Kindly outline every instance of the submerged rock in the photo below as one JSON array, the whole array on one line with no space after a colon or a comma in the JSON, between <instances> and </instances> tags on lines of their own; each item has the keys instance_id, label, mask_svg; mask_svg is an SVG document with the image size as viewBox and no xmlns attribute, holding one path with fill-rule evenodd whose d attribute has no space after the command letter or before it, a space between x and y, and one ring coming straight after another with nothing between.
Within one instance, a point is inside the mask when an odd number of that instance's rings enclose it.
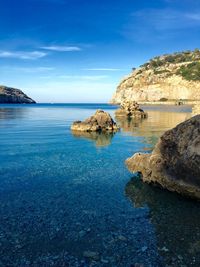
<instances>
[{"instance_id":1,"label":"submerged rock","mask_svg":"<svg viewBox=\"0 0 200 267\"><path fill-rule=\"evenodd\" d=\"M196 247L196 242L199 242L200 226L199 221L200 207L199 203L195 203L194 201L190 201L186 198L183 198L166 190L162 190L154 186L152 186L142 182L139 177L134 175L134 177L126 184L125 191L126 197L132 202L133 206L139 210L144 207L148 207L149 211L148 215L155 235L158 252L162 258L162 264L156 266L170 267L185 266L198 266L198 264L191 265L191 257L198 263L200 262L200 256L199 249L191 252L192 248ZM144 243L144 246L148 246L146 253L149 253L150 246ZM184 256L181 264L179 255Z\"/></svg>"},{"instance_id":2,"label":"submerged rock","mask_svg":"<svg viewBox=\"0 0 200 267\"><path fill-rule=\"evenodd\" d=\"M76 121L72 124L71 129L72 131L91 132L102 132L107 131L114 132L119 130L119 128L110 115L110 114L102 110L97 110L95 114L84 121Z\"/></svg>"},{"instance_id":3,"label":"submerged rock","mask_svg":"<svg viewBox=\"0 0 200 267\"><path fill-rule=\"evenodd\" d=\"M0 103L13 103L20 104L26 103L28 104L37 103L29 97L20 90L15 88L12 88L4 86L0 86Z\"/></svg>"},{"instance_id":4,"label":"submerged rock","mask_svg":"<svg viewBox=\"0 0 200 267\"><path fill-rule=\"evenodd\" d=\"M84 257L95 261L99 261L100 259L100 254L98 252L92 251L85 251L83 254Z\"/></svg>"},{"instance_id":5,"label":"submerged rock","mask_svg":"<svg viewBox=\"0 0 200 267\"><path fill-rule=\"evenodd\" d=\"M120 109L116 110L115 114L117 118L118 117L130 117L138 119L146 118L147 117L147 113L142 110L137 102L133 101L130 101L126 100L122 102L120 106Z\"/></svg>"},{"instance_id":6,"label":"submerged rock","mask_svg":"<svg viewBox=\"0 0 200 267\"><path fill-rule=\"evenodd\" d=\"M151 154L143 154L137 153L126 160L126 165L131 172L139 172L142 174L142 178L144 182L156 184L171 191L175 191L183 195L194 198L200 199L200 115L198 115L178 125L174 128L164 133L162 137L159 140L155 148Z\"/></svg>"}]
</instances>

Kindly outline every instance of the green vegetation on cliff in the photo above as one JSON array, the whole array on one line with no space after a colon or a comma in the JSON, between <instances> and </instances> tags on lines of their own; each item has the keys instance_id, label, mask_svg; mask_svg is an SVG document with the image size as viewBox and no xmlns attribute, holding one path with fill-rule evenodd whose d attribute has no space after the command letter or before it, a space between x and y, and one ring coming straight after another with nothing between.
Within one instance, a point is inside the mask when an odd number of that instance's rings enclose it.
<instances>
[{"instance_id":1,"label":"green vegetation on cliff","mask_svg":"<svg viewBox=\"0 0 200 267\"><path fill-rule=\"evenodd\" d=\"M187 80L199 81L200 79L200 62L198 61L197 61L190 63L191 64L181 66L177 71L177 74L180 75Z\"/></svg>"},{"instance_id":2,"label":"green vegetation on cliff","mask_svg":"<svg viewBox=\"0 0 200 267\"><path fill-rule=\"evenodd\" d=\"M155 57L148 62L140 66L142 68L146 70L148 70L152 69L154 72L154 74L167 74L167 76L170 76L174 74L182 76L184 79L188 80L199 81L200 79L200 50L198 49L193 50L195 51L187 51L171 54L164 55L156 57ZM169 65L177 65L176 72L170 71L167 69L171 66Z\"/></svg>"},{"instance_id":3,"label":"green vegetation on cliff","mask_svg":"<svg viewBox=\"0 0 200 267\"><path fill-rule=\"evenodd\" d=\"M193 50L195 51L190 51L176 52L172 54L167 54L160 56L155 57L153 58L148 62L140 66L140 67L144 67L146 69L156 68L159 67L169 64L177 64L187 62L196 61L200 60L200 50L198 49Z\"/></svg>"}]
</instances>

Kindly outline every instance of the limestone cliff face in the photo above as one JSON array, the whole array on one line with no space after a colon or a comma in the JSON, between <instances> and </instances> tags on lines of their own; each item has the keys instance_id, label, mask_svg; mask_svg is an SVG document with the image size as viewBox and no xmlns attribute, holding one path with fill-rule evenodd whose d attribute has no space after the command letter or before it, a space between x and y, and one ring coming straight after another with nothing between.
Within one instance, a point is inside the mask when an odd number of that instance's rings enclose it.
<instances>
[{"instance_id":1,"label":"limestone cliff face","mask_svg":"<svg viewBox=\"0 0 200 267\"><path fill-rule=\"evenodd\" d=\"M196 50L190 53L190 51L157 57L136 69L128 76L121 81L110 103L121 103L124 99L142 102L163 101L175 101L180 99L189 100L200 100L200 50Z\"/></svg>"},{"instance_id":2,"label":"limestone cliff face","mask_svg":"<svg viewBox=\"0 0 200 267\"><path fill-rule=\"evenodd\" d=\"M29 97L21 91L21 90L4 86L0 86L0 103L17 103L15 104L26 103L28 104L37 103Z\"/></svg>"}]
</instances>

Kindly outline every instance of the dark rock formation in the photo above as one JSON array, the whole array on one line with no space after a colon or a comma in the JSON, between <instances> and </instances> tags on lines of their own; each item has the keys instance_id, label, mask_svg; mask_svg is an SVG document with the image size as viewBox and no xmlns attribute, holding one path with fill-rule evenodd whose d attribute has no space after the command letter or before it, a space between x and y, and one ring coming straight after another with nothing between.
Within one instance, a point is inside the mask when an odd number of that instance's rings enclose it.
<instances>
[{"instance_id":1,"label":"dark rock formation","mask_svg":"<svg viewBox=\"0 0 200 267\"><path fill-rule=\"evenodd\" d=\"M156 184L171 191L175 191L183 195L194 198L200 199L200 115L198 115L180 124L171 130L165 132L158 142L152 154L143 154L137 153L126 160L126 165L131 172L139 172L142 174L142 178L144 182Z\"/></svg>"},{"instance_id":2,"label":"dark rock formation","mask_svg":"<svg viewBox=\"0 0 200 267\"><path fill-rule=\"evenodd\" d=\"M25 103L29 104L36 103L35 101L30 98L20 90L18 89L8 87L4 86L0 86L0 103L12 103L21 104Z\"/></svg>"},{"instance_id":3,"label":"dark rock formation","mask_svg":"<svg viewBox=\"0 0 200 267\"><path fill-rule=\"evenodd\" d=\"M133 101L130 101L126 100L122 102L120 106L120 109L116 110L115 114L117 118L118 117L130 117L134 118L139 119L147 118L147 113L142 110L137 102Z\"/></svg>"},{"instance_id":4,"label":"dark rock formation","mask_svg":"<svg viewBox=\"0 0 200 267\"><path fill-rule=\"evenodd\" d=\"M111 132L120 130L119 129L119 128L112 118L109 113L105 112L102 110L97 110L95 114L89 118L82 122L81 121L77 121L72 124L71 129L73 131L92 132L100 132L109 131Z\"/></svg>"}]
</instances>

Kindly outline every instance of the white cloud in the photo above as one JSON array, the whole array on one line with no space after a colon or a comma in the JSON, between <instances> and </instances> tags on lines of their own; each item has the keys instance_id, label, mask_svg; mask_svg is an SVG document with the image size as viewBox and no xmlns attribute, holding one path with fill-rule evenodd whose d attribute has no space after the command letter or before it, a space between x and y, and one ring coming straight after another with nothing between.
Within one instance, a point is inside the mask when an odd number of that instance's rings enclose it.
<instances>
[{"instance_id":1,"label":"white cloud","mask_svg":"<svg viewBox=\"0 0 200 267\"><path fill-rule=\"evenodd\" d=\"M43 52L37 51L30 52L22 51L0 51L0 58L14 58L19 59L32 60L41 58L46 56L48 54Z\"/></svg>"},{"instance_id":2,"label":"white cloud","mask_svg":"<svg viewBox=\"0 0 200 267\"><path fill-rule=\"evenodd\" d=\"M108 78L108 76L106 75L90 75L92 76L88 75L61 75L59 76L58 77L58 78L67 79L79 80L95 81L96 81Z\"/></svg>"},{"instance_id":3,"label":"white cloud","mask_svg":"<svg viewBox=\"0 0 200 267\"><path fill-rule=\"evenodd\" d=\"M198 21L199 23L200 19L200 12L196 13L188 13L186 14L186 18L190 19L191 20Z\"/></svg>"},{"instance_id":4,"label":"white cloud","mask_svg":"<svg viewBox=\"0 0 200 267\"><path fill-rule=\"evenodd\" d=\"M77 46L44 46L40 48L43 49L52 51L63 52L81 51L81 48Z\"/></svg>"},{"instance_id":5,"label":"white cloud","mask_svg":"<svg viewBox=\"0 0 200 267\"><path fill-rule=\"evenodd\" d=\"M190 35L190 29L193 31L198 30L200 26L200 11L198 8L193 12L188 10L184 10L172 8L148 8L146 9L142 9L138 11L132 13L129 21L124 27L122 33L126 38L142 43L157 44L158 41L171 40L182 38L182 35Z\"/></svg>"},{"instance_id":6,"label":"white cloud","mask_svg":"<svg viewBox=\"0 0 200 267\"><path fill-rule=\"evenodd\" d=\"M51 79L53 77L51 76L41 76L38 78L43 79Z\"/></svg>"},{"instance_id":7,"label":"white cloud","mask_svg":"<svg viewBox=\"0 0 200 267\"><path fill-rule=\"evenodd\" d=\"M44 72L50 71L55 69L52 67L25 67L27 68L21 67L12 68L15 70L31 73Z\"/></svg>"},{"instance_id":8,"label":"white cloud","mask_svg":"<svg viewBox=\"0 0 200 267\"><path fill-rule=\"evenodd\" d=\"M31 0L29 1L42 2L46 2L54 4L65 4L66 2L66 0Z\"/></svg>"},{"instance_id":9,"label":"white cloud","mask_svg":"<svg viewBox=\"0 0 200 267\"><path fill-rule=\"evenodd\" d=\"M146 26L151 27L156 30L162 30L160 31L166 30L181 29L193 27L198 26L200 25L200 12L192 13L180 11L173 9L145 9L140 11L139 11L132 14L133 16L137 21L141 27Z\"/></svg>"},{"instance_id":10,"label":"white cloud","mask_svg":"<svg viewBox=\"0 0 200 267\"><path fill-rule=\"evenodd\" d=\"M117 68L87 68L82 70L93 71L121 71L121 69Z\"/></svg>"}]
</instances>

